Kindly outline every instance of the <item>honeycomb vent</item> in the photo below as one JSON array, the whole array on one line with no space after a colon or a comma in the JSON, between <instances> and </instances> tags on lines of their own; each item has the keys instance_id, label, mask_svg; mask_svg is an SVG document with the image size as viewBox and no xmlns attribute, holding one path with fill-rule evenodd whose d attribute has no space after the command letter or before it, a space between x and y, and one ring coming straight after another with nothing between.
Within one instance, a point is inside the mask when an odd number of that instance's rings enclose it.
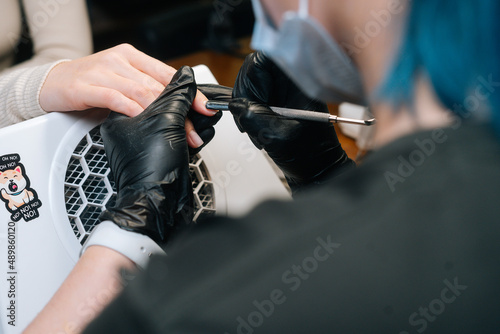
<instances>
[{"instance_id":1,"label":"honeycomb vent","mask_svg":"<svg viewBox=\"0 0 500 334\"><path fill-rule=\"evenodd\" d=\"M106 207L115 204L116 190L111 171L108 165L101 136L98 126L91 131L80 141L72 155L66 171L64 189L67 214L73 231L79 242L83 244L91 232L99 222L99 216ZM189 166L195 198L195 221L201 218L215 213L214 186L207 168L202 158L197 155L192 158Z\"/></svg>"}]
</instances>

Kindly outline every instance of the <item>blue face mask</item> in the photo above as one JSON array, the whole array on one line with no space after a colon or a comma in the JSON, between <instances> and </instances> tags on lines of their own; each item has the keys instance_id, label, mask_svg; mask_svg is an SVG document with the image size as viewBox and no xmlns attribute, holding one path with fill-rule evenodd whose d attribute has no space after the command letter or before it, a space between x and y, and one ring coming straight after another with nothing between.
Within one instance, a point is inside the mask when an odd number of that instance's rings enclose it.
<instances>
[{"instance_id":1,"label":"blue face mask","mask_svg":"<svg viewBox=\"0 0 500 334\"><path fill-rule=\"evenodd\" d=\"M261 50L276 63L305 94L312 98L327 102L349 102L359 104L364 104L365 98L359 73L352 63L350 59L340 46L320 24L308 14L309 0L300 0L300 7L298 12L291 11L284 13L282 23L279 29L274 26L264 10L259 0L252 0L256 21L252 42L252 47L257 50Z\"/></svg>"}]
</instances>

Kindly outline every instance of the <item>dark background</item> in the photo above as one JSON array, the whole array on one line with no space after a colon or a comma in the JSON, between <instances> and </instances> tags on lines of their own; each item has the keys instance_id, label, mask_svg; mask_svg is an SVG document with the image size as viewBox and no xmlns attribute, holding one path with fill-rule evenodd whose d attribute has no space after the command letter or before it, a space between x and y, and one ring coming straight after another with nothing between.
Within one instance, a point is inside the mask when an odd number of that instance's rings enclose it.
<instances>
[{"instance_id":1,"label":"dark background","mask_svg":"<svg viewBox=\"0 0 500 334\"><path fill-rule=\"evenodd\" d=\"M238 41L239 38L250 36L253 30L254 18L250 0L87 0L94 42L94 51L100 51L124 43L131 44L140 50L162 61L183 56L201 50L210 50L239 57L244 55L240 51L242 47ZM28 38L23 38L17 47L16 64L32 57L32 45ZM23 36L29 36L29 32L25 23Z\"/></svg>"},{"instance_id":2,"label":"dark background","mask_svg":"<svg viewBox=\"0 0 500 334\"><path fill-rule=\"evenodd\" d=\"M250 0L105 0L87 0L88 4L94 37L95 51L99 51L116 45L125 42L129 43L152 56L162 60L179 57L183 55L204 49L209 49L225 53L238 53L239 47L237 39L251 34L254 19Z\"/></svg>"}]
</instances>

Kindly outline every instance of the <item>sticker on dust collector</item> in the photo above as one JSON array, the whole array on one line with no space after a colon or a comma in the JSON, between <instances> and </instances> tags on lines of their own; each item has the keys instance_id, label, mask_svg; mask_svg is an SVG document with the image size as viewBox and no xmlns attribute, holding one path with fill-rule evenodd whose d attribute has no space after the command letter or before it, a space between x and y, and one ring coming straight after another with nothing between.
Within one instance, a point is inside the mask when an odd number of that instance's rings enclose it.
<instances>
[{"instance_id":1,"label":"sticker on dust collector","mask_svg":"<svg viewBox=\"0 0 500 334\"><path fill-rule=\"evenodd\" d=\"M16 222L22 219L26 221L30 221L39 217L38 209L42 204L38 197L36 191L32 188L24 166L20 162L21 159L19 154L0 155L0 198L5 204L6 209L11 213L11 219Z\"/></svg>"}]
</instances>

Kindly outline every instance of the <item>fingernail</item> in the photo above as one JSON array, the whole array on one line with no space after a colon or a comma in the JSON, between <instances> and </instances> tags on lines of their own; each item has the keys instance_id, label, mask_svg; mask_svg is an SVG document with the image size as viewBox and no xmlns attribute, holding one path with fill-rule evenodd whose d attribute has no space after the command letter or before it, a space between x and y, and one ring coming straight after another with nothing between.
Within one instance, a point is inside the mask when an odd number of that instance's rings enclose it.
<instances>
[{"instance_id":1,"label":"fingernail","mask_svg":"<svg viewBox=\"0 0 500 334\"><path fill-rule=\"evenodd\" d=\"M204 142L201 138L196 132L197 131L191 131L188 135L193 144L196 145L196 148L201 146L205 143Z\"/></svg>"},{"instance_id":2,"label":"fingernail","mask_svg":"<svg viewBox=\"0 0 500 334\"><path fill-rule=\"evenodd\" d=\"M203 102L203 106L204 106L206 111L212 115L214 115L218 113L218 110L214 110L210 109L207 108L206 105L209 100L208 99Z\"/></svg>"}]
</instances>

